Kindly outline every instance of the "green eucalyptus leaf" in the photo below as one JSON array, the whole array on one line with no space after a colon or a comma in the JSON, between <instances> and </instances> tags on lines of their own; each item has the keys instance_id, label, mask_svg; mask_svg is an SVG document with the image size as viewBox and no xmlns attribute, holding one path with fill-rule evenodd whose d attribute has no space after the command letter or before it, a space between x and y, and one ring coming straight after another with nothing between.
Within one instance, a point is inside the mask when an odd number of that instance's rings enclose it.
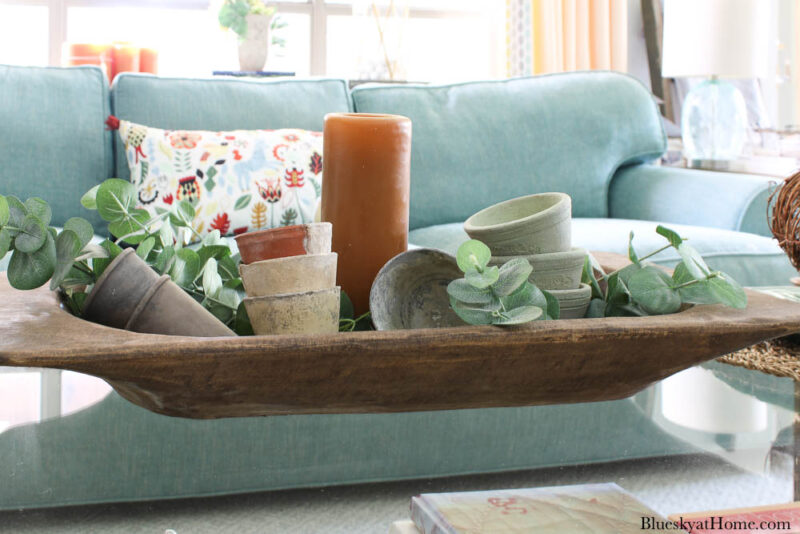
<instances>
[{"instance_id":1,"label":"green eucalyptus leaf","mask_svg":"<svg viewBox=\"0 0 800 534\"><path fill-rule=\"evenodd\" d=\"M231 254L230 248L226 245L207 245L196 250L200 258L201 265L204 265L208 260L212 258L216 260L219 260Z\"/></svg>"},{"instance_id":2,"label":"green eucalyptus leaf","mask_svg":"<svg viewBox=\"0 0 800 534\"><path fill-rule=\"evenodd\" d=\"M465 273L465 279L469 284L479 289L487 288L498 281L499 275L499 268L496 266L486 268L482 273L473 268Z\"/></svg>"},{"instance_id":3,"label":"green eucalyptus leaf","mask_svg":"<svg viewBox=\"0 0 800 534\"><path fill-rule=\"evenodd\" d=\"M494 316L492 311L485 310L468 307L451 299L451 305L455 313L464 321L469 324L476 325L487 325L492 324Z\"/></svg>"},{"instance_id":4,"label":"green eucalyptus leaf","mask_svg":"<svg viewBox=\"0 0 800 534\"><path fill-rule=\"evenodd\" d=\"M74 262L73 264L60 284L61 288L72 288L85 287L95 283L96 279L91 275L75 267ZM95 276L99 276L98 271L93 271ZM87 264L82 264L84 265L88 268Z\"/></svg>"},{"instance_id":5,"label":"green eucalyptus leaf","mask_svg":"<svg viewBox=\"0 0 800 534\"><path fill-rule=\"evenodd\" d=\"M508 296L522 286L528 279L533 270L528 260L524 258L518 257L510 260L499 268L498 279L493 285L492 289L497 296Z\"/></svg>"},{"instance_id":6,"label":"green eucalyptus leaf","mask_svg":"<svg viewBox=\"0 0 800 534\"><path fill-rule=\"evenodd\" d=\"M0 226L4 226L8 223L10 216L10 212L8 203L6 199L0 194Z\"/></svg>"},{"instance_id":7,"label":"green eucalyptus leaf","mask_svg":"<svg viewBox=\"0 0 800 534\"><path fill-rule=\"evenodd\" d=\"M165 221L161 225L159 229L158 234L162 247L172 246L174 242L174 232L171 224Z\"/></svg>"},{"instance_id":8,"label":"green eucalyptus leaf","mask_svg":"<svg viewBox=\"0 0 800 534\"><path fill-rule=\"evenodd\" d=\"M477 240L468 240L459 247L456 257L459 268L466 273L472 270L485 269L488 265L491 258L491 251L485 244Z\"/></svg>"},{"instance_id":9,"label":"green eucalyptus leaf","mask_svg":"<svg viewBox=\"0 0 800 534\"><path fill-rule=\"evenodd\" d=\"M606 303L603 299L599 298L593 298L590 302L589 306L585 315L586 318L601 318L605 316Z\"/></svg>"},{"instance_id":10,"label":"green eucalyptus leaf","mask_svg":"<svg viewBox=\"0 0 800 534\"><path fill-rule=\"evenodd\" d=\"M233 289L222 286L217 294L213 298L218 302L234 311L237 309L242 300L237 291Z\"/></svg>"},{"instance_id":11,"label":"green eucalyptus leaf","mask_svg":"<svg viewBox=\"0 0 800 534\"><path fill-rule=\"evenodd\" d=\"M233 320L234 310L224 305L211 301L206 301L204 306L209 312L226 325Z\"/></svg>"},{"instance_id":12,"label":"green eucalyptus leaf","mask_svg":"<svg viewBox=\"0 0 800 534\"><path fill-rule=\"evenodd\" d=\"M113 259L120 255L124 251L121 247L112 241L107 239L101 242L100 246L107 251L109 258Z\"/></svg>"},{"instance_id":13,"label":"green eucalyptus leaf","mask_svg":"<svg viewBox=\"0 0 800 534\"><path fill-rule=\"evenodd\" d=\"M143 209L137 209L130 212L130 215L126 216L119 220L110 223L108 227L112 235L118 239L123 238L123 242L133 245L140 243L147 238L147 232L144 228L150 217L148 212Z\"/></svg>"},{"instance_id":14,"label":"green eucalyptus leaf","mask_svg":"<svg viewBox=\"0 0 800 534\"><path fill-rule=\"evenodd\" d=\"M10 249L12 240L10 232L6 229L0 229L0 259L4 258Z\"/></svg>"},{"instance_id":15,"label":"green eucalyptus leaf","mask_svg":"<svg viewBox=\"0 0 800 534\"><path fill-rule=\"evenodd\" d=\"M500 299L503 306L506 310L527 306L534 306L542 308L547 308L547 300L545 295L537 286L526 281L512 294Z\"/></svg>"},{"instance_id":16,"label":"green eucalyptus leaf","mask_svg":"<svg viewBox=\"0 0 800 534\"><path fill-rule=\"evenodd\" d=\"M596 261L591 254L587 254L584 261L584 265L581 277L581 282L589 285L592 289L592 298L604 298L604 296L597 279L594 273L596 269L594 265ZM602 268L598 271L602 273Z\"/></svg>"},{"instance_id":17,"label":"green eucalyptus leaf","mask_svg":"<svg viewBox=\"0 0 800 534\"><path fill-rule=\"evenodd\" d=\"M628 256L630 260L633 264L639 265L640 263L637 255L633 246L634 233L632 230L629 235L628 248Z\"/></svg>"},{"instance_id":18,"label":"green eucalyptus leaf","mask_svg":"<svg viewBox=\"0 0 800 534\"><path fill-rule=\"evenodd\" d=\"M155 237L151 236L140 243L136 249L136 253L142 260L146 261L156 245L156 241Z\"/></svg>"},{"instance_id":19,"label":"green eucalyptus leaf","mask_svg":"<svg viewBox=\"0 0 800 534\"><path fill-rule=\"evenodd\" d=\"M461 302L469 304L486 304L491 302L494 298L491 291L486 288L480 289L473 286L464 279L456 279L449 283L447 287L447 292L449 296Z\"/></svg>"},{"instance_id":20,"label":"green eucalyptus leaf","mask_svg":"<svg viewBox=\"0 0 800 534\"><path fill-rule=\"evenodd\" d=\"M664 271L652 266L646 266L633 274L627 284L632 298L638 305L648 313L657 315L673 313L679 310L681 303L681 298L678 292L673 287L672 279Z\"/></svg>"},{"instance_id":21,"label":"green eucalyptus leaf","mask_svg":"<svg viewBox=\"0 0 800 534\"><path fill-rule=\"evenodd\" d=\"M182 226L189 226L193 220L195 216L195 210L193 205L187 200L183 200L177 203L176 210L176 214L183 223L186 223Z\"/></svg>"},{"instance_id":22,"label":"green eucalyptus leaf","mask_svg":"<svg viewBox=\"0 0 800 534\"><path fill-rule=\"evenodd\" d=\"M721 272L715 272L713 277L707 280L710 290L717 298L720 303L734 308L741 309L746 308L747 302L747 296L744 290L731 276Z\"/></svg>"},{"instance_id":23,"label":"green eucalyptus leaf","mask_svg":"<svg viewBox=\"0 0 800 534\"><path fill-rule=\"evenodd\" d=\"M499 325L512 325L521 324L537 320L542 316L544 312L541 308L533 306L525 306L506 311L501 317L495 317L492 324Z\"/></svg>"},{"instance_id":24,"label":"green eucalyptus leaf","mask_svg":"<svg viewBox=\"0 0 800 534\"><path fill-rule=\"evenodd\" d=\"M105 181L100 185L96 193L96 198L97 210L99 214L105 221L112 222L116 222L121 220L134 209L137 201L136 189L131 182L119 179L113 178Z\"/></svg>"},{"instance_id":25,"label":"green eucalyptus leaf","mask_svg":"<svg viewBox=\"0 0 800 534\"><path fill-rule=\"evenodd\" d=\"M340 319L354 319L354 307L351 300L344 290L340 290Z\"/></svg>"},{"instance_id":26,"label":"green eucalyptus leaf","mask_svg":"<svg viewBox=\"0 0 800 534\"><path fill-rule=\"evenodd\" d=\"M46 228L49 225L52 217L52 212L48 203L42 199L37 197L26 199L25 205L28 213L37 217Z\"/></svg>"},{"instance_id":27,"label":"green eucalyptus leaf","mask_svg":"<svg viewBox=\"0 0 800 534\"><path fill-rule=\"evenodd\" d=\"M218 270L223 280L227 281L241 278L240 277L238 270L239 261L238 256L235 258L231 256L224 256L220 258L217 258L218 262Z\"/></svg>"},{"instance_id":28,"label":"green eucalyptus leaf","mask_svg":"<svg viewBox=\"0 0 800 534\"><path fill-rule=\"evenodd\" d=\"M50 235L46 227L38 217L32 214L28 214L23 220L20 233L17 235L14 243L15 249L25 253L32 253L40 249L45 243L47 236Z\"/></svg>"},{"instance_id":29,"label":"green eucalyptus leaf","mask_svg":"<svg viewBox=\"0 0 800 534\"><path fill-rule=\"evenodd\" d=\"M90 242L94 235L94 231L91 223L82 218L74 217L67 220L64 224L64 230L72 230L77 236L81 245L81 250Z\"/></svg>"},{"instance_id":30,"label":"green eucalyptus leaf","mask_svg":"<svg viewBox=\"0 0 800 534\"><path fill-rule=\"evenodd\" d=\"M546 299L546 308L545 308L547 319L556 320L560 318L560 304L557 298L548 291L542 290L542 292ZM605 304L603 301L603 307Z\"/></svg>"},{"instance_id":31,"label":"green eucalyptus leaf","mask_svg":"<svg viewBox=\"0 0 800 534\"><path fill-rule=\"evenodd\" d=\"M13 196L5 197L9 210L9 215L8 226L13 226L15 229L7 228L11 236L14 237L18 234L23 225L25 218L28 214L27 208L25 206L19 199Z\"/></svg>"},{"instance_id":32,"label":"green eucalyptus leaf","mask_svg":"<svg viewBox=\"0 0 800 534\"><path fill-rule=\"evenodd\" d=\"M175 254L175 260L169 273L174 282L180 286L185 288L191 286L197 277L201 267L199 256L195 251L185 248L181 248Z\"/></svg>"},{"instance_id":33,"label":"green eucalyptus leaf","mask_svg":"<svg viewBox=\"0 0 800 534\"><path fill-rule=\"evenodd\" d=\"M236 278L224 281L223 286L229 288L239 290L243 290L243 283L241 278Z\"/></svg>"},{"instance_id":34,"label":"green eucalyptus leaf","mask_svg":"<svg viewBox=\"0 0 800 534\"><path fill-rule=\"evenodd\" d=\"M202 240L202 244L206 246L213 246L217 245L226 246L226 241L222 238L219 230L215 229L210 232L204 236Z\"/></svg>"},{"instance_id":35,"label":"green eucalyptus leaf","mask_svg":"<svg viewBox=\"0 0 800 534\"><path fill-rule=\"evenodd\" d=\"M668 228L661 225L657 225L656 232L666 238L670 242L672 246L676 248L680 246L683 240L678 233Z\"/></svg>"},{"instance_id":36,"label":"green eucalyptus leaf","mask_svg":"<svg viewBox=\"0 0 800 534\"><path fill-rule=\"evenodd\" d=\"M242 301L236 311L236 316L233 329L238 336L249 336L254 335L253 328L248 315L244 301ZM341 295L344 297L346 293L342 292Z\"/></svg>"},{"instance_id":37,"label":"green eucalyptus leaf","mask_svg":"<svg viewBox=\"0 0 800 534\"><path fill-rule=\"evenodd\" d=\"M97 193L100 187L100 184L98 184L85 193L80 200L80 203L86 208L90 210L97 210L97 201L96 199Z\"/></svg>"},{"instance_id":38,"label":"green eucalyptus leaf","mask_svg":"<svg viewBox=\"0 0 800 534\"><path fill-rule=\"evenodd\" d=\"M98 278L100 277L113 260L110 258L92 258L92 270Z\"/></svg>"},{"instance_id":39,"label":"green eucalyptus leaf","mask_svg":"<svg viewBox=\"0 0 800 534\"><path fill-rule=\"evenodd\" d=\"M7 273L9 282L15 289L26 290L38 288L45 284L53 274L56 263L56 257L55 242L50 233L46 231L46 240L44 246L32 253L26 253L18 249L13 252L9 263Z\"/></svg>"},{"instance_id":40,"label":"green eucalyptus leaf","mask_svg":"<svg viewBox=\"0 0 800 534\"><path fill-rule=\"evenodd\" d=\"M171 270L175 261L176 252L175 247L167 246L157 255L154 266L157 272L164 274Z\"/></svg>"},{"instance_id":41,"label":"green eucalyptus leaf","mask_svg":"<svg viewBox=\"0 0 800 534\"><path fill-rule=\"evenodd\" d=\"M215 259L209 258L205 264L203 275L202 284L205 294L210 297L216 298L222 288L223 284L222 280L217 270L217 263ZM198 263L200 260L198 256Z\"/></svg>"},{"instance_id":42,"label":"green eucalyptus leaf","mask_svg":"<svg viewBox=\"0 0 800 534\"><path fill-rule=\"evenodd\" d=\"M677 248L678 252L682 259L682 262L692 276L698 279L704 279L711 271L698 251L685 242L682 242Z\"/></svg>"},{"instance_id":43,"label":"green eucalyptus leaf","mask_svg":"<svg viewBox=\"0 0 800 534\"><path fill-rule=\"evenodd\" d=\"M54 271L50 281L50 290L56 290L66 277L69 272L73 267L75 259L81 252L81 246L80 239L76 233L71 230L64 229L58 236L55 243L56 253L56 263Z\"/></svg>"}]
</instances>

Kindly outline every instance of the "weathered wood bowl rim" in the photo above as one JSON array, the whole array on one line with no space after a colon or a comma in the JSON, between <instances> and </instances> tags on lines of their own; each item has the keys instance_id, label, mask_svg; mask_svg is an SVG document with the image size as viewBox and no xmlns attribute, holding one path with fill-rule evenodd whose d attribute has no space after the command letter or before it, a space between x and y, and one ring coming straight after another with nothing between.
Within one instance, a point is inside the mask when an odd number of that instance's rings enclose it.
<instances>
[{"instance_id":1,"label":"weathered wood bowl rim","mask_svg":"<svg viewBox=\"0 0 800 534\"><path fill-rule=\"evenodd\" d=\"M76 318L60 307L56 295L46 289L23 292L10 288L4 274L0 279L0 366L47 367L71 370L104 378L125 399L155 412L180 417L207 418L326 413L371 413L517 406L602 401L624 398L680 370L758 342L800 331L800 305L748 290L749 304L745 311L717 306L696 306L669 316L536 322L512 328L464 326L452 328L296 336L288 335L229 338L192 338L141 334L113 329ZM604 266L619 266L619 257L597 254Z\"/></svg>"}]
</instances>

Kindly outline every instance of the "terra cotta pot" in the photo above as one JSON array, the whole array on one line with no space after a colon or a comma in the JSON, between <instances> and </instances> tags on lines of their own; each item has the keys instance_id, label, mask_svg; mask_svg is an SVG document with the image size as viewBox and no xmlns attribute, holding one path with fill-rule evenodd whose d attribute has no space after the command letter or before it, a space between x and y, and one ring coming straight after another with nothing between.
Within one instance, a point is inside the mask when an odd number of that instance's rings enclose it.
<instances>
[{"instance_id":1,"label":"terra cotta pot","mask_svg":"<svg viewBox=\"0 0 800 534\"><path fill-rule=\"evenodd\" d=\"M325 254L331 251L332 224L326 222L281 227L251 232L235 236L243 264L248 264L271 259L308 254Z\"/></svg>"},{"instance_id":2,"label":"terra cotta pot","mask_svg":"<svg viewBox=\"0 0 800 534\"><path fill-rule=\"evenodd\" d=\"M233 332L165 275L160 276L130 249L126 249L109 265L100 277L85 302L84 317L89 320L107 326L143 333L205 337L236 336Z\"/></svg>"}]
</instances>

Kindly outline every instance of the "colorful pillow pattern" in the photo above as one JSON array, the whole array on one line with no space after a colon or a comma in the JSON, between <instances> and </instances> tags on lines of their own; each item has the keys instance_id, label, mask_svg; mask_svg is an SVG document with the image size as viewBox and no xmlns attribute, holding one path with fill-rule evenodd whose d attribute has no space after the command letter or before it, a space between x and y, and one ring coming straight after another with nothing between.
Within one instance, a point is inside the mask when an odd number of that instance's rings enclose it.
<instances>
[{"instance_id":1,"label":"colorful pillow pattern","mask_svg":"<svg viewBox=\"0 0 800 534\"><path fill-rule=\"evenodd\" d=\"M214 132L198 131L163 130L120 120L118 130L124 145L132 182L137 188L140 207L155 215L155 207L186 199L193 203L197 215L192 225L201 235L218 229L222 235L238 234L261 229L313 222L322 182L322 133L295 129Z\"/></svg>"}]
</instances>

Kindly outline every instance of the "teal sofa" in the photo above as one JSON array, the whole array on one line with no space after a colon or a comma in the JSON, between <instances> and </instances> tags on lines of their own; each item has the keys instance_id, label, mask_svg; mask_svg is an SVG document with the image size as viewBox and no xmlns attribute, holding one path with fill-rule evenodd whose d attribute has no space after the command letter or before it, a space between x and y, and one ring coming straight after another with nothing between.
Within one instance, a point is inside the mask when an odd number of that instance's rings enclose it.
<instances>
[{"instance_id":1,"label":"teal sofa","mask_svg":"<svg viewBox=\"0 0 800 534\"><path fill-rule=\"evenodd\" d=\"M460 223L473 212L495 202L535 192L564 191L573 196L575 246L624 253L631 229L642 252L661 244L653 229L657 222L669 223L690 239L715 268L725 270L747 285L780 285L796 273L768 233L764 218L769 182L763 177L672 169L652 165L666 148L657 108L649 92L631 77L607 72L569 74L444 86L368 86L349 91L343 79L271 81L164 79L140 75L120 75L110 90L100 69L25 68L0 66L0 193L42 197L52 203L56 225L72 215L92 216L78 205L81 193L107 177L128 177L122 149L103 124L107 114L161 128L220 130L293 127L321 130L325 113L345 111L400 113L413 119L413 131L410 242L453 251L464 238ZM694 452L691 446L660 431L632 400L577 405L368 415L312 415L203 421L172 418L149 413L112 393L98 403L72 415L10 429L0 434L0 510L184 497L521 469ZM665 265L674 264L676 257L665 253L656 258Z\"/></svg>"}]
</instances>

